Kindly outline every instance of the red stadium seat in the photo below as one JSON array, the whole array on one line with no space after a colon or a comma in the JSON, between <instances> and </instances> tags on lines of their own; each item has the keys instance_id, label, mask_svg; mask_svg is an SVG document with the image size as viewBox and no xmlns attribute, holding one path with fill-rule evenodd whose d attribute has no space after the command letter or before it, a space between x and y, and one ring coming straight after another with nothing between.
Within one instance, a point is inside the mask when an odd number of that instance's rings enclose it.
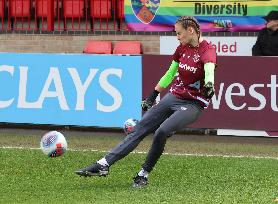
<instances>
[{"instance_id":1,"label":"red stadium seat","mask_svg":"<svg viewBox=\"0 0 278 204\"><path fill-rule=\"evenodd\" d=\"M81 25L80 21L84 18L84 13L86 13L85 8L85 0L63 0L63 6L64 24L64 30L67 30L67 19L70 19L71 26L74 31L76 24L78 27L79 30ZM75 18L78 22L74 21Z\"/></svg>"},{"instance_id":2,"label":"red stadium seat","mask_svg":"<svg viewBox=\"0 0 278 204\"><path fill-rule=\"evenodd\" d=\"M86 44L84 49L83 52L83 53L92 54L112 54L112 42L108 41L101 41L89 40Z\"/></svg>"},{"instance_id":3,"label":"red stadium seat","mask_svg":"<svg viewBox=\"0 0 278 204\"><path fill-rule=\"evenodd\" d=\"M113 50L113 54L141 54L142 52L141 47L141 43L138 41L118 41L120 42L116 42Z\"/></svg>"},{"instance_id":4,"label":"red stadium seat","mask_svg":"<svg viewBox=\"0 0 278 204\"><path fill-rule=\"evenodd\" d=\"M9 16L12 17L30 17L30 0L9 0Z\"/></svg>"},{"instance_id":5,"label":"red stadium seat","mask_svg":"<svg viewBox=\"0 0 278 204\"><path fill-rule=\"evenodd\" d=\"M116 14L117 18L124 18L124 0L117 0L117 7Z\"/></svg>"},{"instance_id":6,"label":"red stadium seat","mask_svg":"<svg viewBox=\"0 0 278 204\"><path fill-rule=\"evenodd\" d=\"M92 18L110 18L112 16L111 11L111 0L90 0L90 14Z\"/></svg>"},{"instance_id":7,"label":"red stadium seat","mask_svg":"<svg viewBox=\"0 0 278 204\"><path fill-rule=\"evenodd\" d=\"M39 17L47 17L47 4L48 0L35 0L35 6L36 16ZM57 0L55 0L54 3L54 17L58 16L57 15Z\"/></svg>"},{"instance_id":8,"label":"red stadium seat","mask_svg":"<svg viewBox=\"0 0 278 204\"><path fill-rule=\"evenodd\" d=\"M31 9L31 4L30 0L8 0L8 29L21 30L29 29L30 31Z\"/></svg>"},{"instance_id":9,"label":"red stadium seat","mask_svg":"<svg viewBox=\"0 0 278 204\"><path fill-rule=\"evenodd\" d=\"M4 16L4 0L0 0L0 17L3 18Z\"/></svg>"},{"instance_id":10,"label":"red stadium seat","mask_svg":"<svg viewBox=\"0 0 278 204\"><path fill-rule=\"evenodd\" d=\"M82 18L84 15L84 0L63 0L63 13L65 18Z\"/></svg>"}]
</instances>

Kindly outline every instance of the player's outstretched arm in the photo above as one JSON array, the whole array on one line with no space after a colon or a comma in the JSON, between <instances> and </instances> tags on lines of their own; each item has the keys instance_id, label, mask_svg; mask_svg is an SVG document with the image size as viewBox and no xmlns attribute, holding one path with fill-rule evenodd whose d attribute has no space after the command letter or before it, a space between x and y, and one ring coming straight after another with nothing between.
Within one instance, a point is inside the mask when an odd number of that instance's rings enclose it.
<instances>
[{"instance_id":1,"label":"player's outstretched arm","mask_svg":"<svg viewBox=\"0 0 278 204\"><path fill-rule=\"evenodd\" d=\"M144 111L146 111L150 109L153 105L159 93L161 93L173 80L175 76L178 69L178 63L173 60L170 67L169 68L165 74L160 80L156 86L154 90L147 98L142 101L141 106Z\"/></svg>"}]
</instances>

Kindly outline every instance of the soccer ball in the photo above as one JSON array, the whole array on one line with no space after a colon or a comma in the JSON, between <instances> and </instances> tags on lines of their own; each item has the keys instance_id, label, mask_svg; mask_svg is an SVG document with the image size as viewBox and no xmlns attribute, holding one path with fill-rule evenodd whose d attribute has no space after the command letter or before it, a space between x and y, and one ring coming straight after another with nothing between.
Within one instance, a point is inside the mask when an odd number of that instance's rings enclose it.
<instances>
[{"instance_id":1,"label":"soccer ball","mask_svg":"<svg viewBox=\"0 0 278 204\"><path fill-rule=\"evenodd\" d=\"M60 156L66 152L67 148L67 142L63 134L57 131L50 131L43 135L40 142L40 147L43 153L49 157L56 157Z\"/></svg>"},{"instance_id":2,"label":"soccer ball","mask_svg":"<svg viewBox=\"0 0 278 204\"><path fill-rule=\"evenodd\" d=\"M126 135L127 135L133 132L136 125L139 121L136 119L131 118L127 120L124 122L124 124L123 128Z\"/></svg>"}]
</instances>

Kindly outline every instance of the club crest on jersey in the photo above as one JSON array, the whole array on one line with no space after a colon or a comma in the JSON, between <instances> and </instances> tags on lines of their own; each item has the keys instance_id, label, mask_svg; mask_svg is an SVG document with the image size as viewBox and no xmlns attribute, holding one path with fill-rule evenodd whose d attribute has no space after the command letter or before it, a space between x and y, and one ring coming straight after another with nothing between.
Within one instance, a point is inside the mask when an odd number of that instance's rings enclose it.
<instances>
[{"instance_id":1,"label":"club crest on jersey","mask_svg":"<svg viewBox=\"0 0 278 204\"><path fill-rule=\"evenodd\" d=\"M196 53L195 55L194 53L193 60L195 63L199 61L200 59L200 55Z\"/></svg>"},{"instance_id":2,"label":"club crest on jersey","mask_svg":"<svg viewBox=\"0 0 278 204\"><path fill-rule=\"evenodd\" d=\"M149 24L154 18L160 5L160 0L131 0L131 3L132 9L134 13L138 20L145 24Z\"/></svg>"}]
</instances>

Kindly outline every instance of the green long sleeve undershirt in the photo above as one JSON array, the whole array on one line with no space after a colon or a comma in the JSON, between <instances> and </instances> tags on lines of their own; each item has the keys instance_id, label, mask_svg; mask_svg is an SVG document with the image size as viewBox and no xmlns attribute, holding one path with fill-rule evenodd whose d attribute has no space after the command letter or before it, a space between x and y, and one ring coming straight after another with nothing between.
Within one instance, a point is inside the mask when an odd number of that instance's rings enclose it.
<instances>
[{"instance_id":1,"label":"green long sleeve undershirt","mask_svg":"<svg viewBox=\"0 0 278 204\"><path fill-rule=\"evenodd\" d=\"M207 62L204 66L205 76L205 84L207 84L208 82L212 82L210 83L214 84L214 76L215 64L210 62L208 64Z\"/></svg>"},{"instance_id":2,"label":"green long sleeve undershirt","mask_svg":"<svg viewBox=\"0 0 278 204\"><path fill-rule=\"evenodd\" d=\"M166 88L173 80L177 72L179 63L173 60L169 68L162 78L160 80L158 83L162 88ZM205 84L209 83L207 82L212 82L214 85L214 76L215 64L213 63L207 63L204 65L205 77Z\"/></svg>"},{"instance_id":3,"label":"green long sleeve undershirt","mask_svg":"<svg viewBox=\"0 0 278 204\"><path fill-rule=\"evenodd\" d=\"M164 88L168 87L168 86L173 80L176 74L178 69L178 64L179 66L178 62L177 62L173 60L168 70L160 80L158 83L160 86Z\"/></svg>"}]
</instances>

